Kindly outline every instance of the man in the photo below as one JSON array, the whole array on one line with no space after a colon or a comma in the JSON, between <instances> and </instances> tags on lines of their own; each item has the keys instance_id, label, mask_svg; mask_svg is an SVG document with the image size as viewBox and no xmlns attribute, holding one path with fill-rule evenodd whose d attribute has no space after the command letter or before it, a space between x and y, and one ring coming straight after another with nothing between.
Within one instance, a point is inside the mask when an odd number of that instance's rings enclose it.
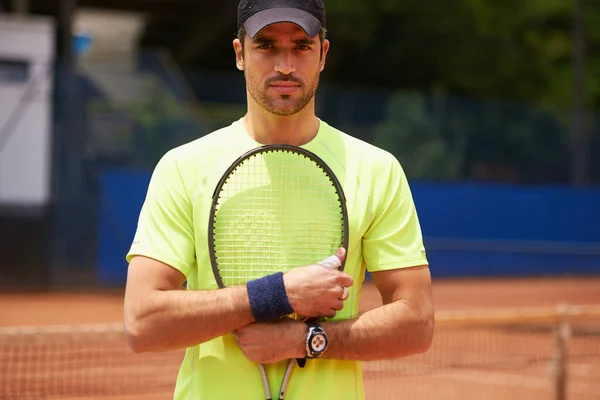
<instances>
[{"instance_id":1,"label":"man","mask_svg":"<svg viewBox=\"0 0 600 400\"><path fill-rule=\"evenodd\" d=\"M141 213L136 235L127 258L129 262L124 315L125 334L133 351L145 352L187 348L175 387L175 399L265 399L258 363L265 363L272 393L278 394L288 359L309 357L304 368L295 367L288 386L286 399L364 399L361 361L399 357L426 351L432 341L433 313L430 276L417 215L406 178L397 160L387 152L338 131L315 116L314 97L330 44L325 38L325 11L322 0L241 0L238 11L239 36L233 41L237 68L245 73L248 106L246 115L229 126L167 152L155 168ZM250 148L273 143L285 143L306 148L323 158L342 182L347 199L350 224L350 246L337 252L335 262L347 257L344 273L318 265L298 266L280 277L271 276L260 279L274 284L268 293L284 295L293 311L306 316L334 317L316 326L283 318L273 322L256 322L256 280L242 286L218 290L210 265L206 235L211 195L221 175L234 160ZM358 299L366 268L383 299L383 305L358 316ZM326 348L315 348L306 342L317 331L329 338ZM185 281L188 290L180 290Z\"/></svg>"}]
</instances>

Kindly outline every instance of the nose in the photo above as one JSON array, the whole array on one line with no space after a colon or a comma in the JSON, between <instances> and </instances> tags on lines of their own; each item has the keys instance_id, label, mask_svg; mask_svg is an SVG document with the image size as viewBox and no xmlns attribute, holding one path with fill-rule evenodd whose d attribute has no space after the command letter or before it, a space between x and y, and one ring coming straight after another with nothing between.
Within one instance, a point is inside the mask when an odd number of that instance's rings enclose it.
<instances>
[{"instance_id":1,"label":"nose","mask_svg":"<svg viewBox=\"0 0 600 400\"><path fill-rule=\"evenodd\" d=\"M276 72L286 75L288 75L296 71L295 66L293 54L290 52L281 52L276 62L275 67Z\"/></svg>"}]
</instances>

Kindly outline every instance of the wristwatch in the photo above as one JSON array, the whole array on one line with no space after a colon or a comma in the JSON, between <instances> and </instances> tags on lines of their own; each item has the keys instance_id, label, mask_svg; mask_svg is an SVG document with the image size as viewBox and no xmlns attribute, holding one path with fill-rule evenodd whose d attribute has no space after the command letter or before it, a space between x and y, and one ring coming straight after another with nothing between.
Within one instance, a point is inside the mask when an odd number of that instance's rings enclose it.
<instances>
[{"instance_id":1,"label":"wristwatch","mask_svg":"<svg viewBox=\"0 0 600 400\"><path fill-rule=\"evenodd\" d=\"M306 354L305 358L299 359L297 360L300 367L304 367L306 359L312 359L319 358L327 348L328 342L328 336L324 329L314 320L307 320L305 322L308 328L305 343Z\"/></svg>"},{"instance_id":2,"label":"wristwatch","mask_svg":"<svg viewBox=\"0 0 600 400\"><path fill-rule=\"evenodd\" d=\"M326 349L328 344L328 337L324 329L317 322L308 320L306 323L308 327L308 330L305 343L306 343L306 357L310 359L319 358L323 353Z\"/></svg>"}]
</instances>

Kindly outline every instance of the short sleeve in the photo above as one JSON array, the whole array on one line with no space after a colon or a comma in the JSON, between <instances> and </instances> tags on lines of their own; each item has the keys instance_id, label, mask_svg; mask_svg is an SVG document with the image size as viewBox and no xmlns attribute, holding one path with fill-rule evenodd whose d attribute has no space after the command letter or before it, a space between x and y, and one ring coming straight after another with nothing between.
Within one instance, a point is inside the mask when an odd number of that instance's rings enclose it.
<instances>
[{"instance_id":1,"label":"short sleeve","mask_svg":"<svg viewBox=\"0 0 600 400\"><path fill-rule=\"evenodd\" d=\"M131 247L126 257L128 263L136 254L157 260L175 268L187 276L195 260L193 224L191 203L184 187L176 161L171 150L158 163L152 174L146 196L139 216L137 230Z\"/></svg>"},{"instance_id":2,"label":"short sleeve","mask_svg":"<svg viewBox=\"0 0 600 400\"><path fill-rule=\"evenodd\" d=\"M399 163L395 158L390 156L391 162L380 165L373 175L377 177L378 184L373 186L376 192L371 195L376 203L374 206L375 212L373 221L363 237L363 253L368 271L373 272L424 265L428 265L424 247L421 229L411 191L405 174Z\"/></svg>"}]
</instances>

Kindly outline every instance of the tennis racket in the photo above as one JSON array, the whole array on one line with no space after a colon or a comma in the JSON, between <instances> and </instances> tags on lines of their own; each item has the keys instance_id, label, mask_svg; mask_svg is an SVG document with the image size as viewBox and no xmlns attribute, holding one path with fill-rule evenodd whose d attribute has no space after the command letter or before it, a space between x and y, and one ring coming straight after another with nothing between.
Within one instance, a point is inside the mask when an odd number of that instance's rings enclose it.
<instances>
[{"instance_id":1,"label":"tennis racket","mask_svg":"<svg viewBox=\"0 0 600 400\"><path fill-rule=\"evenodd\" d=\"M289 145L266 145L254 149L242 155L224 173L214 191L210 213L208 235L210 257L215 280L220 288L242 285L248 281L278 272L286 272L295 267L318 263L334 254L341 246L348 250L348 220L345 197L340 183L332 171L322 159L306 149ZM278 398L282 400L296 359L289 361ZM263 365L259 365L267 400L272 399L267 375ZM297 315L292 315L296 319L302 319ZM338 268L343 270L344 263Z\"/></svg>"}]
</instances>

